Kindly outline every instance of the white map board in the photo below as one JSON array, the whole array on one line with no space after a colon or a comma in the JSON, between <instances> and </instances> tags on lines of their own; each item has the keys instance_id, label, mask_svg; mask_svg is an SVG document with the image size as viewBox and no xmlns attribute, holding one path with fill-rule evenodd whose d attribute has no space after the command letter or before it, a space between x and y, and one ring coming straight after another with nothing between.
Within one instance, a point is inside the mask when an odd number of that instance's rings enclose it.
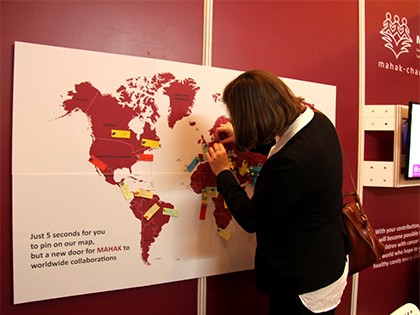
<instances>
[{"instance_id":1,"label":"white map board","mask_svg":"<svg viewBox=\"0 0 420 315\"><path fill-rule=\"evenodd\" d=\"M14 302L18 303L156 284L252 269L255 246L255 237L242 231L233 219L229 221L228 212L217 200L209 196L205 216L200 218L202 206L202 194L193 190L200 186L202 177L196 178L197 186L192 185L192 176L206 165L203 160L189 172L188 166L202 151L203 144L211 141L210 131L218 119L227 115L225 106L218 98L225 85L242 72L161 60L15 42L12 172L13 178L13 236ZM283 79L296 94L303 97L335 121L335 87L303 81ZM149 220L143 216L154 204L158 211ZM147 198L132 195L147 191ZM129 188L125 196L123 188Z\"/></svg>"}]
</instances>

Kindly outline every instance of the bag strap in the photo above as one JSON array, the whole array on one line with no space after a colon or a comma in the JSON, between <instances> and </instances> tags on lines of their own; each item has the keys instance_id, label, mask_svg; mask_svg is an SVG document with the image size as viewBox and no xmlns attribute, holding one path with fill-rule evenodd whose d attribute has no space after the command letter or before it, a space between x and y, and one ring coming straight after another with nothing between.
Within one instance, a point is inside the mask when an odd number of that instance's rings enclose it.
<instances>
[{"instance_id":1,"label":"bag strap","mask_svg":"<svg viewBox=\"0 0 420 315\"><path fill-rule=\"evenodd\" d=\"M345 162L348 172L349 173L352 184L353 185L354 193L357 194L357 190L354 179L352 175L348 161L344 152L343 148L341 147L342 156Z\"/></svg>"},{"instance_id":2,"label":"bag strap","mask_svg":"<svg viewBox=\"0 0 420 315\"><path fill-rule=\"evenodd\" d=\"M356 202L358 210L359 210L361 217L364 223L366 220L366 218L363 207L361 203L360 198L357 192L357 190L354 179L351 172L349 164L343 149L340 142L342 156L345 162L353 187L354 191L352 192L347 193L343 194L343 198L344 198L348 196L353 196Z\"/></svg>"},{"instance_id":3,"label":"bag strap","mask_svg":"<svg viewBox=\"0 0 420 315\"><path fill-rule=\"evenodd\" d=\"M354 191L343 194L342 197L344 198L348 196L353 196L355 200L361 216L363 221L365 221L365 215L362 204L361 203L360 198L357 192L357 188L353 177L350 168L348 161L343 149L341 142L339 138L339 142L342 155L343 159L344 160L353 186ZM304 102L304 105L308 106L310 108L314 111L317 111L323 114L321 111L317 110L313 104L311 104ZM338 133L337 136L338 138Z\"/></svg>"},{"instance_id":4,"label":"bag strap","mask_svg":"<svg viewBox=\"0 0 420 315\"><path fill-rule=\"evenodd\" d=\"M357 190L354 179L351 172L348 161L345 154L342 146L341 141L338 136L338 132L337 135L339 142L342 155L342 156L344 160L353 186L354 192L347 193L343 195L343 198L350 195L354 195L357 202L360 204L360 200L358 195ZM315 108L314 104L306 103L308 102L303 102L303 104L310 108L314 111L322 113L324 115L322 112Z\"/></svg>"}]
</instances>

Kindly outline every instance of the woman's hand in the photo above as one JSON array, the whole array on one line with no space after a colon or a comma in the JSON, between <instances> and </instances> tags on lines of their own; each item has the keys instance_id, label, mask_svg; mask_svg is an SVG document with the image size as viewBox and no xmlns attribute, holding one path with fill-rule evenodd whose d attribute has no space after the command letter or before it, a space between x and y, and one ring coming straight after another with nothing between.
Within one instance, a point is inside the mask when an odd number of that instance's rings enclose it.
<instances>
[{"instance_id":1,"label":"woman's hand","mask_svg":"<svg viewBox=\"0 0 420 315\"><path fill-rule=\"evenodd\" d=\"M235 143L235 137L234 130L232 124L229 122L225 124L222 124L217 128L215 132L215 136L216 140L223 144Z\"/></svg>"},{"instance_id":2,"label":"woman's hand","mask_svg":"<svg viewBox=\"0 0 420 315\"><path fill-rule=\"evenodd\" d=\"M207 154L206 152L206 157L209 164L212 170L216 176L221 172L225 170L230 170L230 166L226 151L222 143L214 143L213 147L209 147Z\"/></svg>"}]
</instances>

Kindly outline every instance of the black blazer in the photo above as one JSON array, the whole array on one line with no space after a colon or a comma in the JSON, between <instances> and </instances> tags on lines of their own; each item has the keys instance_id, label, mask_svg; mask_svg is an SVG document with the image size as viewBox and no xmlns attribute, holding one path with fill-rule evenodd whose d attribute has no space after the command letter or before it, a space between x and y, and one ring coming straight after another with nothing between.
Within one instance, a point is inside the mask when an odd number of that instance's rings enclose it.
<instances>
[{"instance_id":1,"label":"black blazer","mask_svg":"<svg viewBox=\"0 0 420 315\"><path fill-rule=\"evenodd\" d=\"M234 218L243 229L251 233L256 231L257 243L255 262L255 271L257 287L261 292L269 294L280 293L284 290L300 294L316 290L330 284L339 278L343 272L347 250L347 240L342 219L342 161L340 144L334 127L327 117L316 111L312 121L290 139L281 150L269 158L263 166L256 183L253 196L249 199L230 171L223 171L217 177L218 190L223 196Z\"/></svg>"}]
</instances>

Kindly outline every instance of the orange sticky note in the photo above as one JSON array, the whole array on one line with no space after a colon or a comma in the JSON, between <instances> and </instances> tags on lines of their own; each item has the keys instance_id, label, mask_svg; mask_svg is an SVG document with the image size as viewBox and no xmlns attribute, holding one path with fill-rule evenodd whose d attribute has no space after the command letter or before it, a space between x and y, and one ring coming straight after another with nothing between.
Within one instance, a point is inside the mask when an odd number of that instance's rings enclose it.
<instances>
[{"instance_id":1,"label":"orange sticky note","mask_svg":"<svg viewBox=\"0 0 420 315\"><path fill-rule=\"evenodd\" d=\"M152 154L136 154L136 159L140 161L150 161L150 162L154 160L154 155Z\"/></svg>"},{"instance_id":2,"label":"orange sticky note","mask_svg":"<svg viewBox=\"0 0 420 315\"><path fill-rule=\"evenodd\" d=\"M107 164L102 161L94 156L92 154L90 158L89 157L89 162L90 162L97 167L102 171L105 171L106 167L107 169Z\"/></svg>"}]
</instances>

